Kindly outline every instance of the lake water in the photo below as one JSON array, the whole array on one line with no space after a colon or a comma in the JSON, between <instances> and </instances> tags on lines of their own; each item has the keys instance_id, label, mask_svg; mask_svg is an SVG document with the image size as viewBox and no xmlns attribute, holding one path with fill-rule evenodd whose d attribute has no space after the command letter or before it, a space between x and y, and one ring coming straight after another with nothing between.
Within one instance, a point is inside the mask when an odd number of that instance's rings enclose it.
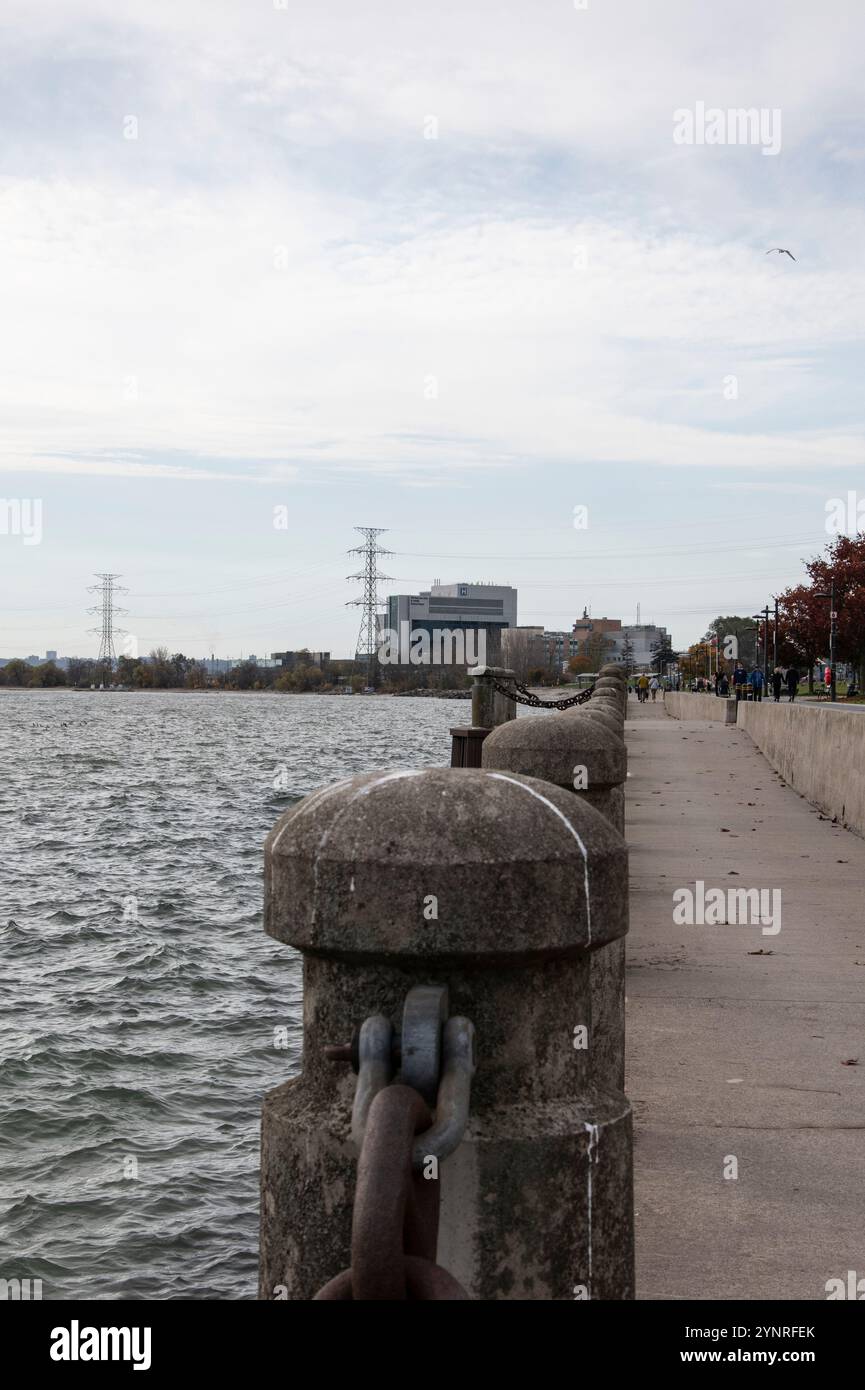
<instances>
[{"instance_id":1,"label":"lake water","mask_svg":"<svg viewBox=\"0 0 865 1390\"><path fill-rule=\"evenodd\" d=\"M2 868L0 1026L0 1278L42 1278L44 1298L248 1299L257 1293L259 1115L262 1094L298 1069L300 1042L300 966L292 951L266 938L261 927L263 840L278 816L305 793L362 770L448 765L450 726L469 721L469 704L439 699L220 694L71 692L0 692ZM273 1030L288 1027L289 1047L275 1049Z\"/></svg>"}]
</instances>

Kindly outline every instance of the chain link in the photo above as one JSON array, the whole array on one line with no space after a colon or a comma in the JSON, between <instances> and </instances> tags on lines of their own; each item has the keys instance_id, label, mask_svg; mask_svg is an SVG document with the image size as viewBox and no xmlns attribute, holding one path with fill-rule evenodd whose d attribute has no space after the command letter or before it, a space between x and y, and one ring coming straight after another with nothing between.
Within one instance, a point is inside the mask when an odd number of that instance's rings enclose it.
<instances>
[{"instance_id":1,"label":"chain link","mask_svg":"<svg viewBox=\"0 0 865 1390\"><path fill-rule=\"evenodd\" d=\"M360 1148L352 1219L351 1266L329 1281L315 1296L316 1301L388 1301L467 1300L469 1295L448 1272L436 1264L440 1195L439 1163L460 1144L468 1119L471 1079L475 1069L474 1029L469 1019L447 1016L447 988L440 986L417 986L407 994L399 1046L401 1076L392 1082L396 1045L391 1024L382 1014L366 1019L357 1036L357 1043L326 1048L330 1060L354 1064L358 1074L351 1135Z\"/></svg>"},{"instance_id":2,"label":"chain link","mask_svg":"<svg viewBox=\"0 0 865 1390\"><path fill-rule=\"evenodd\" d=\"M554 701L545 701L533 693L526 687L515 680L511 681L507 687L501 684L496 680L492 680L494 691L517 703L536 708L552 709L561 710L587 702L594 692L594 686L590 687L574 696Z\"/></svg>"}]
</instances>

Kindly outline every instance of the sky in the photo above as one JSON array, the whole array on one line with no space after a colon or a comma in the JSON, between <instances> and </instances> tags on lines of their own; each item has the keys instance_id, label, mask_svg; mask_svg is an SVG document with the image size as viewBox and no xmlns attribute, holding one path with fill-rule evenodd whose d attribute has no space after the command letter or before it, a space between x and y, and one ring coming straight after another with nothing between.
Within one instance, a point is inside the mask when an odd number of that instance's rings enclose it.
<instances>
[{"instance_id":1,"label":"sky","mask_svg":"<svg viewBox=\"0 0 865 1390\"><path fill-rule=\"evenodd\" d=\"M143 654L158 644L191 655L237 656L306 646L350 656L358 636L356 526L383 526L382 595L467 579L517 585L520 622L567 629L582 612L667 625L675 648L697 640L716 614L753 613L803 574L803 562L827 544L826 504L865 487L862 438L865 299L865 120L861 76L865 12L860 0L734 0L720 8L681 0L442 0L441 4L287 0L4 0L0 14L0 293L4 330L0 338L0 656L97 653L95 574L119 573L126 615L117 619ZM763 131L725 120L740 107L763 112Z\"/></svg>"}]
</instances>

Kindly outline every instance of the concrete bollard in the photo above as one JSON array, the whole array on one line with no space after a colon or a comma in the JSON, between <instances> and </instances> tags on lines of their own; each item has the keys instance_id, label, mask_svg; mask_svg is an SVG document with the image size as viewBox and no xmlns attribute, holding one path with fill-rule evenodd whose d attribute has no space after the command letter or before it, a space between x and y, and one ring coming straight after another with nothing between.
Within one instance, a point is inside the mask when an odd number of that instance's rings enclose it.
<instances>
[{"instance_id":1,"label":"concrete bollard","mask_svg":"<svg viewBox=\"0 0 865 1390\"><path fill-rule=\"evenodd\" d=\"M592 686L591 699L598 699L598 695L614 695L618 698L623 695L627 695L627 685L622 681L617 681L615 676L602 676L600 681L596 681Z\"/></svg>"},{"instance_id":2,"label":"concrete bollard","mask_svg":"<svg viewBox=\"0 0 865 1390\"><path fill-rule=\"evenodd\" d=\"M599 722L609 729L619 738L623 738L624 732L624 723L619 713L603 707L603 701L600 707L590 701L585 705L563 712L568 716L577 716Z\"/></svg>"},{"instance_id":3,"label":"concrete bollard","mask_svg":"<svg viewBox=\"0 0 865 1390\"><path fill-rule=\"evenodd\" d=\"M597 809L621 835L624 830L624 784L626 776L626 752L622 736L597 720L579 716L567 719L542 716L522 718L491 732L482 748L483 769L509 771L538 778L568 790Z\"/></svg>"},{"instance_id":4,"label":"concrete bollard","mask_svg":"<svg viewBox=\"0 0 865 1390\"><path fill-rule=\"evenodd\" d=\"M438 1260L477 1300L624 1299L633 1297L632 1140L630 1107L621 1092L598 1087L591 1037L590 957L627 930L627 852L623 840L590 805L556 786L530 778L481 770L432 769L420 772L366 773L306 798L282 817L266 841L265 920L267 932L304 953L304 1071L265 1096L262 1127L262 1227L260 1297L307 1299L349 1263L351 1211L357 1154L348 1131L354 1078L324 1059L324 1046L344 1042L362 1019L379 1012L398 1023L406 990L419 983L448 985L452 1011L474 1021L478 1052L467 1134L443 1165Z\"/></svg>"},{"instance_id":5,"label":"concrete bollard","mask_svg":"<svg viewBox=\"0 0 865 1390\"><path fill-rule=\"evenodd\" d=\"M601 693L610 692L625 703L627 699L627 685L623 680L610 676L606 676L599 679L593 688L593 698L598 697Z\"/></svg>"},{"instance_id":6,"label":"concrete bollard","mask_svg":"<svg viewBox=\"0 0 865 1390\"><path fill-rule=\"evenodd\" d=\"M614 682L609 686L596 686L589 702L607 700L614 703L617 709L623 710L626 699L626 692L624 688L617 688L621 683Z\"/></svg>"},{"instance_id":7,"label":"concrete bollard","mask_svg":"<svg viewBox=\"0 0 865 1390\"><path fill-rule=\"evenodd\" d=\"M611 692L619 697L622 712L626 717L628 702L628 681L626 675L620 668L607 666L603 668L601 673L595 683L592 703L601 695Z\"/></svg>"},{"instance_id":8,"label":"concrete bollard","mask_svg":"<svg viewBox=\"0 0 865 1390\"><path fill-rule=\"evenodd\" d=\"M624 739L597 720L584 718L553 719L543 716L524 718L492 732L483 746L483 767L536 777L562 788L592 805L619 833L624 836L626 757ZM592 1017L591 1044L599 1083L621 1091L625 1083L625 938L621 937L591 955L590 966Z\"/></svg>"},{"instance_id":9,"label":"concrete bollard","mask_svg":"<svg viewBox=\"0 0 865 1390\"><path fill-rule=\"evenodd\" d=\"M589 702L589 706L602 709L611 706L615 715L620 720L623 727L626 716L626 712L625 697L617 694L613 695L611 699L606 699L607 693L602 691Z\"/></svg>"},{"instance_id":10,"label":"concrete bollard","mask_svg":"<svg viewBox=\"0 0 865 1390\"><path fill-rule=\"evenodd\" d=\"M514 701L496 691L494 687L495 680L501 683L514 678L514 672L508 668L485 666L478 666L469 670L468 674L473 675L472 698L472 726L491 729L516 718L516 705Z\"/></svg>"}]
</instances>

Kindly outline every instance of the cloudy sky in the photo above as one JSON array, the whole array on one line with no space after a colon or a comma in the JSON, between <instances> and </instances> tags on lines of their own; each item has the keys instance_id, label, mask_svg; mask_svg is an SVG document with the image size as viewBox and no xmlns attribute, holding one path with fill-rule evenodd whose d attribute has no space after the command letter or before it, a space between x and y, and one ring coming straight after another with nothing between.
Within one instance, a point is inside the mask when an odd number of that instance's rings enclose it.
<instances>
[{"instance_id":1,"label":"cloudy sky","mask_svg":"<svg viewBox=\"0 0 865 1390\"><path fill-rule=\"evenodd\" d=\"M123 574L127 627L144 651L158 643L198 656L306 646L350 654L360 615L348 607L355 525L387 526L386 591L406 591L442 581L486 579L520 587L520 621L566 628L581 611L667 623L676 646L695 640L716 613L757 612L825 542L826 500L865 488L862 441L865 298L865 113L861 76L865 13L860 0L733 0L720 8L681 0L443 0L327 0L4 0L0 14L0 227L2 498L42 512L39 544L2 513L0 655L96 652L86 590L98 570ZM706 143L680 143L674 132L701 109L763 111L779 139ZM573 527L576 506L588 507L588 528Z\"/></svg>"}]
</instances>

